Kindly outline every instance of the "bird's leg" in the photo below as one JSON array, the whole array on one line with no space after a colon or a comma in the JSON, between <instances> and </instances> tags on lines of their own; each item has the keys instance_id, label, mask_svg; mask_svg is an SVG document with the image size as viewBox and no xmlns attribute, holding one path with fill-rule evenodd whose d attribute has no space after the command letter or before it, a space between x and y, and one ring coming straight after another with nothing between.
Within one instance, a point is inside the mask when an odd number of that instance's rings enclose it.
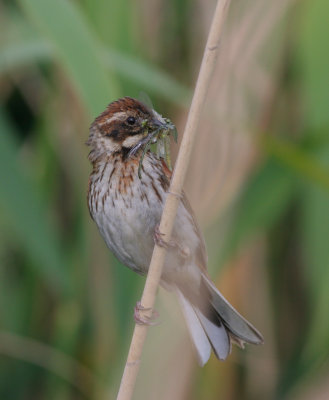
<instances>
[{"instance_id":1,"label":"bird's leg","mask_svg":"<svg viewBox=\"0 0 329 400\"><path fill-rule=\"evenodd\" d=\"M168 248L170 247L168 243L161 237L165 235L159 231L159 225L160 224L156 225L154 232L154 241L157 245L161 247Z\"/></svg>"},{"instance_id":2,"label":"bird's leg","mask_svg":"<svg viewBox=\"0 0 329 400\"><path fill-rule=\"evenodd\" d=\"M151 325L156 325L159 323L154 321L159 315L157 311L143 306L142 305L140 301L138 301L134 309L134 319L137 324L142 325L146 325L153 326ZM143 316L142 317L141 312L145 311L149 311L152 310L151 316Z\"/></svg>"},{"instance_id":3,"label":"bird's leg","mask_svg":"<svg viewBox=\"0 0 329 400\"><path fill-rule=\"evenodd\" d=\"M154 236L154 240L155 242L158 246L163 247L167 249L171 248L175 248L177 247L177 243L173 240L171 240L168 242L166 242L162 237L165 235L159 231L159 224L155 227Z\"/></svg>"},{"instance_id":4,"label":"bird's leg","mask_svg":"<svg viewBox=\"0 0 329 400\"><path fill-rule=\"evenodd\" d=\"M185 259L189 257L190 255L190 249L186 246L181 246L179 243L172 239L168 242L167 242L161 237L165 235L159 231L159 226L158 224L155 228L154 236L154 240L157 245L161 247L163 247L167 249L174 248L178 250L180 254L180 256L184 258Z\"/></svg>"}]
</instances>

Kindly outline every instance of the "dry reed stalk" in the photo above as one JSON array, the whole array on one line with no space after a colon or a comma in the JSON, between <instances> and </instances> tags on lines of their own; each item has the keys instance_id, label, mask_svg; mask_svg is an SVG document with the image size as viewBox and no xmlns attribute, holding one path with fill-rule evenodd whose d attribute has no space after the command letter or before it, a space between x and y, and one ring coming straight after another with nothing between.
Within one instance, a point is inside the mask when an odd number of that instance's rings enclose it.
<instances>
[{"instance_id":1,"label":"dry reed stalk","mask_svg":"<svg viewBox=\"0 0 329 400\"><path fill-rule=\"evenodd\" d=\"M201 124L202 128L202 135L198 135L195 144L187 181L184 186L201 226L213 225L214 221L225 214L237 195L249 175L259 153L257 146L255 146L253 133L259 129L258 121L260 117L259 112L269 100L268 93L272 86L276 85L277 65L281 53L277 51L272 54L276 61L269 63L260 62L264 57L266 46L272 36L278 29L290 7L294 4L295 0L279 0L264 6L264 2L260 0L248 0L242 4L238 3L232 4L230 15L230 22L225 28L224 41L221 47L221 56L217 63L210 89L208 93L206 107L207 112L203 113ZM199 193L202 193L202 202L199 201ZM221 231L225 235L225 226ZM203 0L199 0L200 8ZM205 165L205 156L207 160Z\"/></svg>"},{"instance_id":2,"label":"dry reed stalk","mask_svg":"<svg viewBox=\"0 0 329 400\"><path fill-rule=\"evenodd\" d=\"M222 31L223 23L230 0L218 0L210 31L208 37L206 46L187 121L183 137L177 159L169 191L166 200L159 228L160 232L164 234L164 240L169 241L171 234L180 199L180 195L185 178L192 149L201 115L202 107L204 105L212 74L215 64L219 47L220 36ZM122 378L117 400L130 400L133 394L136 380L138 373L143 346L145 341L148 327L145 325L140 325L136 324L134 331L126 364ZM161 276L163 264L165 259L166 249L155 245L141 301L142 306L150 311L145 310L145 314L149 316L154 305L156 293Z\"/></svg>"}]
</instances>

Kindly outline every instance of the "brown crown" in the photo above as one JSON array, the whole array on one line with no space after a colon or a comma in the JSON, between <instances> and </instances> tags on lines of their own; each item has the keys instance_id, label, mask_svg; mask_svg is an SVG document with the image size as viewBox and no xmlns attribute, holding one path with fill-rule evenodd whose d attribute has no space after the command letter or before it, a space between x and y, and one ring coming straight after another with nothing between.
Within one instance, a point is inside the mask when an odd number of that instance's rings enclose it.
<instances>
[{"instance_id":1,"label":"brown crown","mask_svg":"<svg viewBox=\"0 0 329 400\"><path fill-rule=\"evenodd\" d=\"M100 124L105 123L107 119L108 119L113 115L118 112L124 112L131 111L137 113L147 114L147 115L151 114L151 110L145 105L141 102L133 98L128 97L124 97L117 100L109 104L105 110L105 111L100 114L95 120L93 124Z\"/></svg>"}]
</instances>

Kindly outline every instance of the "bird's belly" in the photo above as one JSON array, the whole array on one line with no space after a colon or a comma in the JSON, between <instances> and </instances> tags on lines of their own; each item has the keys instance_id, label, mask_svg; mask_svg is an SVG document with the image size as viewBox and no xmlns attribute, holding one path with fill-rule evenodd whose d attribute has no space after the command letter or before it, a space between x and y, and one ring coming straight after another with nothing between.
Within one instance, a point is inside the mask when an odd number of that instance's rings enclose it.
<instances>
[{"instance_id":1,"label":"bird's belly","mask_svg":"<svg viewBox=\"0 0 329 400\"><path fill-rule=\"evenodd\" d=\"M107 245L118 259L125 265L138 273L143 275L147 274L154 246L154 233L160 219L160 214L156 218L154 213L150 209L147 215L142 212L139 217L136 217L138 210L133 208L128 210L123 206L116 204L116 212L110 209L105 213L95 216L95 220L104 239ZM167 251L161 281L166 289L170 289L173 284L179 287L186 285L191 288L199 284L200 272L191 258L184 258L176 247L169 247ZM176 221L174 229L174 234L178 229L179 221Z\"/></svg>"},{"instance_id":2,"label":"bird's belly","mask_svg":"<svg viewBox=\"0 0 329 400\"><path fill-rule=\"evenodd\" d=\"M166 194L161 186L157 186L157 190L152 190L152 184L147 181L149 175L143 174L141 181L126 187L124 191L120 189L119 180L115 180L109 194L103 189L98 196L91 208L93 217L107 245L119 260L128 267L141 274L147 274L154 246L154 238L155 230L160 221L161 215ZM186 278L185 273L194 265L194 254L199 241L191 223L189 215L184 206L180 203L174 226L172 240L177 242L177 246L170 246L167 253L163 270L162 279L168 283ZM184 253L188 254L184 258Z\"/></svg>"},{"instance_id":3,"label":"bird's belly","mask_svg":"<svg viewBox=\"0 0 329 400\"><path fill-rule=\"evenodd\" d=\"M154 233L156 225L159 223L161 208L160 204L153 204L149 201L147 205L141 200L135 197L132 202L131 196L126 196L122 195L116 199L107 201L104 205L103 210L95 214L94 218L107 245L120 261L137 272L143 274L147 272L151 257L154 245Z\"/></svg>"}]
</instances>

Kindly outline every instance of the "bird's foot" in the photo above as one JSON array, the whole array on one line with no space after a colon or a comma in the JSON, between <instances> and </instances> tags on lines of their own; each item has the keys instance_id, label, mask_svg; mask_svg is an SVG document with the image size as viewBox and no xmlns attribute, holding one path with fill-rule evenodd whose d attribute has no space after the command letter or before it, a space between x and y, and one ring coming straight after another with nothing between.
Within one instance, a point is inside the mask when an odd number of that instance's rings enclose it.
<instances>
[{"instance_id":1,"label":"bird's foot","mask_svg":"<svg viewBox=\"0 0 329 400\"><path fill-rule=\"evenodd\" d=\"M158 318L159 315L157 311L150 308L150 307L143 307L140 301L138 301L134 309L134 319L136 323L140 325L144 325L153 326L158 324L160 322L153 321ZM151 314L150 316L143 316L142 313L146 311L150 311L152 310Z\"/></svg>"},{"instance_id":2,"label":"bird's foot","mask_svg":"<svg viewBox=\"0 0 329 400\"><path fill-rule=\"evenodd\" d=\"M159 225L157 225L155 229L154 236L154 240L157 245L164 248L168 249L172 248L177 249L180 255L183 259L188 259L190 256L190 250L188 246L183 246L178 243L174 240L172 240L172 239L168 242L163 239L164 234L159 231Z\"/></svg>"},{"instance_id":3,"label":"bird's foot","mask_svg":"<svg viewBox=\"0 0 329 400\"><path fill-rule=\"evenodd\" d=\"M154 240L155 242L158 246L166 248L166 249L178 247L175 241L173 240L171 240L168 242L163 239L164 234L160 232L159 227L159 225L158 224L155 228L154 235Z\"/></svg>"}]
</instances>

